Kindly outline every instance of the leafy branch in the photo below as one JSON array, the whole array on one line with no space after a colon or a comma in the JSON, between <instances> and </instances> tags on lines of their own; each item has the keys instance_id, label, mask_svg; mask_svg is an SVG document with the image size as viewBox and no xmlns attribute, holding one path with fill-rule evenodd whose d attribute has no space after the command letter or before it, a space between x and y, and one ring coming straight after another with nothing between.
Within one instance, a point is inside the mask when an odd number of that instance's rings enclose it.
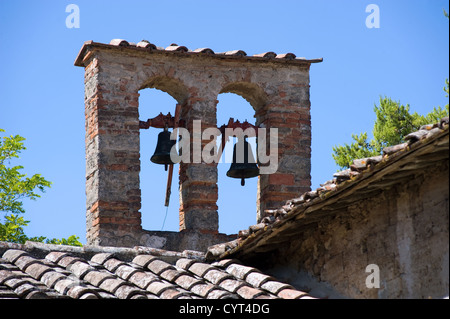
<instances>
[{"instance_id":1,"label":"leafy branch","mask_svg":"<svg viewBox=\"0 0 450 319\"><path fill-rule=\"evenodd\" d=\"M77 236L71 236L67 239L48 239L44 236L29 238L25 235L23 227L27 226L29 222L19 215L25 213L22 200L26 199L35 200L41 196L38 192L44 193L47 188L51 187L51 183L38 173L30 177L20 171L24 169L22 165L10 166L13 159L19 158L19 154L26 149L23 142L26 139L19 135L0 137L0 212L5 212L4 223L0 222L0 241L24 243L28 240L60 244L65 244L81 246ZM0 132L5 132L2 128Z\"/></svg>"}]
</instances>

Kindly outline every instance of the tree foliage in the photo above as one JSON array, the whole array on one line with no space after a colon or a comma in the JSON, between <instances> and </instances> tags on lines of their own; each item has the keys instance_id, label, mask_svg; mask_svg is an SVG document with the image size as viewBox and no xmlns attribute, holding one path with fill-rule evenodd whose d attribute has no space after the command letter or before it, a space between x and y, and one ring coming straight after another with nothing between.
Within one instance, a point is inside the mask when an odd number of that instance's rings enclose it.
<instances>
[{"instance_id":1,"label":"tree foliage","mask_svg":"<svg viewBox=\"0 0 450 319\"><path fill-rule=\"evenodd\" d=\"M77 236L71 236L67 239L48 239L42 236L29 238L24 232L24 228L29 222L19 215L25 213L22 200L27 199L35 200L41 197L38 192L45 192L45 189L51 186L51 183L39 174L29 177L21 171L25 168L20 165L12 166L11 163L14 159L19 158L19 154L26 149L23 142L26 139L19 135L13 136L5 136L0 139L0 212L4 213L4 221L0 221L0 241L4 241L20 243L25 243L27 240L59 244L65 244L81 246ZM0 132L5 132L2 128Z\"/></svg>"},{"instance_id":2,"label":"tree foliage","mask_svg":"<svg viewBox=\"0 0 450 319\"><path fill-rule=\"evenodd\" d=\"M26 177L26 174L22 174L21 171L24 167L19 165L9 167L6 165L11 163L11 159L18 158L21 151L26 149L23 144L24 138L18 135L15 136L5 137L0 141L0 211L10 212L14 214L24 213L23 204L22 199L27 198L34 200L41 196L36 191L36 189L44 193L46 187L50 187L51 183L43 178L40 174L35 174L30 178ZM0 132L5 132L1 128Z\"/></svg>"},{"instance_id":3,"label":"tree foliage","mask_svg":"<svg viewBox=\"0 0 450 319\"><path fill-rule=\"evenodd\" d=\"M333 158L340 169L349 168L355 159L365 158L373 156L380 155L385 147L402 143L405 136L412 132L419 130L422 125L437 123L441 118L449 116L449 105L447 104L444 108L436 107L429 113L425 115L421 115L416 112L410 114L410 105L401 105L400 101L394 101L389 97L380 98L379 105L375 105L374 110L376 117L373 130L373 140L368 140L367 131L358 135L352 134L353 143L349 144L339 145L333 147ZM449 97L449 82L447 78L444 90Z\"/></svg>"}]
</instances>

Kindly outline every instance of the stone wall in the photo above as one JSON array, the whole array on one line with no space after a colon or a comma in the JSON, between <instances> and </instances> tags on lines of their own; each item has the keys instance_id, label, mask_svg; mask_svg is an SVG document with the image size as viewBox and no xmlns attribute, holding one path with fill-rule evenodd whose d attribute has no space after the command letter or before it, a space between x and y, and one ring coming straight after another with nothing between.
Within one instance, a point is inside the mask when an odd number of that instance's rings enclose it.
<instances>
[{"instance_id":1,"label":"stone wall","mask_svg":"<svg viewBox=\"0 0 450 319\"><path fill-rule=\"evenodd\" d=\"M382 191L377 195L338 211L334 214L323 218L303 232L298 232L299 236L283 247L273 257L272 272L300 288L311 290L311 294L323 297L376 298L441 298L449 294L449 165L447 160L420 173L408 182L403 182ZM366 281L373 283L375 272L365 267L372 264L379 266L379 288L367 288Z\"/></svg>"}]
</instances>

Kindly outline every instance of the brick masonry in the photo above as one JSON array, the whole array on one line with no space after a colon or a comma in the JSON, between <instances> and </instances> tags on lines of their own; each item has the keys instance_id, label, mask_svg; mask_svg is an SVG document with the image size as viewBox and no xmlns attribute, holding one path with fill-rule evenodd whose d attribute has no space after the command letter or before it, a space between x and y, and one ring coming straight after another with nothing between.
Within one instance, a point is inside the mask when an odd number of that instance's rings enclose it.
<instances>
[{"instance_id":1,"label":"brick masonry","mask_svg":"<svg viewBox=\"0 0 450 319\"><path fill-rule=\"evenodd\" d=\"M202 120L202 129L217 126L216 114L217 98L220 93L236 93L249 101L255 111L256 124L268 128L278 128L279 166L276 174L259 176L257 212L259 220L264 217L264 211L281 206L287 200L310 189L311 121L310 117L309 76L310 63L306 61L236 57L170 52L162 50L151 51L89 42L84 45L75 65L85 67L86 163L86 188L87 202L86 221L88 244L115 246L130 246L148 243L148 234L141 227L139 171L140 173L139 91L146 88L154 88L167 92L181 105L181 117L191 133L194 120ZM210 244L224 239L218 235L218 208L217 167L212 163L180 163L179 181L180 193L180 231L201 233L211 239L204 242ZM203 146L210 141L202 141Z\"/></svg>"}]
</instances>

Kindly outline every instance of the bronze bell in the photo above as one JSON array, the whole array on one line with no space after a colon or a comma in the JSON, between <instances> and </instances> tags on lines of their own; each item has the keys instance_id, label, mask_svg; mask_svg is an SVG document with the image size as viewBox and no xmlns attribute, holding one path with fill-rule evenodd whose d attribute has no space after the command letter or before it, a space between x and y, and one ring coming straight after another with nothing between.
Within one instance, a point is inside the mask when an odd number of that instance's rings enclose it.
<instances>
[{"instance_id":1,"label":"bronze bell","mask_svg":"<svg viewBox=\"0 0 450 319\"><path fill-rule=\"evenodd\" d=\"M253 154L249 144L246 140L246 136L243 141L239 140L234 146L233 151L233 161L230 168L227 173L227 176L233 178L241 178L241 185L244 186L245 184L245 179L255 177L259 175L259 169L253 156ZM244 156L237 157L237 150L244 150Z\"/></svg>"},{"instance_id":2,"label":"bronze bell","mask_svg":"<svg viewBox=\"0 0 450 319\"><path fill-rule=\"evenodd\" d=\"M156 148L154 153L150 160L154 163L159 164L165 164L165 169L167 172L168 165L175 163L171 160L170 153L171 149L176 142L175 140L171 140L170 137L171 134L166 127L163 132L159 133Z\"/></svg>"}]
</instances>

